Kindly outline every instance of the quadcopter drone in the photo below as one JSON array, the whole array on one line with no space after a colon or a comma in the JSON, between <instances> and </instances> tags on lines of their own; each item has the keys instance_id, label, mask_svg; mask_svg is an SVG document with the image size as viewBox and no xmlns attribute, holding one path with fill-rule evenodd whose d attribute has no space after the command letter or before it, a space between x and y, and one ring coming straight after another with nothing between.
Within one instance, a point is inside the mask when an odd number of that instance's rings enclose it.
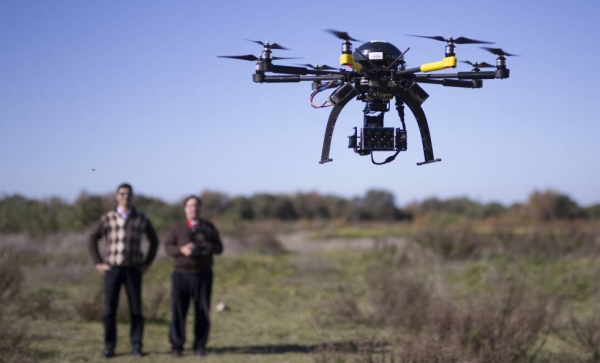
<instances>
[{"instance_id":1,"label":"quadcopter drone","mask_svg":"<svg viewBox=\"0 0 600 363\"><path fill-rule=\"evenodd\" d=\"M288 50L279 44L245 39L263 46L263 52L257 57L253 55L229 56L218 56L222 58L230 58L256 62L255 71L252 78L255 83L278 83L312 81L311 105L315 108L332 107L325 131L320 164L333 161L329 156L332 137L336 121L345 105L354 98L364 103L364 123L359 133L358 128L354 126L354 134L350 136L348 146L361 156L370 155L373 164L382 165L393 161L400 151L407 151L407 133L405 122L404 104L408 107L415 117L420 131L425 161L416 164L420 165L442 161L434 156L431 138L426 117L421 105L428 98L428 94L420 87L419 83L437 84L449 87L474 88L482 88L482 79L508 79L510 71L506 66L506 56L515 56L499 48L481 47L497 56L495 66L484 62L461 61L472 66L472 70L468 72L438 74L430 72L456 67L457 63L455 48L456 44L494 44L489 42L460 37L451 37L410 35L446 42L444 58L440 61L424 64L419 67L407 69L404 57L410 48L403 52L389 42L377 40L365 42L354 50L351 42L358 41L345 32L330 29L326 31L343 40L339 65L346 67L337 69L326 65L301 64L304 67L276 65L272 61L293 58L272 56L272 50ZM395 108L400 119L401 127L384 127L384 114L390 110L390 102L395 99ZM334 89L326 101L320 105L313 103L314 95L329 89ZM379 151L396 152L381 162L376 162L372 154ZM481 68L496 68L492 71L482 71Z\"/></svg>"}]
</instances>

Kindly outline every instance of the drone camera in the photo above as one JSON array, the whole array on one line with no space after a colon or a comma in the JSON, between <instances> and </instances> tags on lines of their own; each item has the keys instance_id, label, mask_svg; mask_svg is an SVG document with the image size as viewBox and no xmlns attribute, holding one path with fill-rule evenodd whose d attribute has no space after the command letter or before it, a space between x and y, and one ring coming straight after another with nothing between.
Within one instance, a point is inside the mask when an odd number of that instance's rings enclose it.
<instances>
[{"instance_id":1,"label":"drone camera","mask_svg":"<svg viewBox=\"0 0 600 363\"><path fill-rule=\"evenodd\" d=\"M395 150L395 129L390 127L366 127L361 130L361 150L378 151L386 151Z\"/></svg>"},{"instance_id":2,"label":"drone camera","mask_svg":"<svg viewBox=\"0 0 600 363\"><path fill-rule=\"evenodd\" d=\"M366 127L379 128L383 127L383 118L384 114L382 113L378 115L365 115L364 118L364 126Z\"/></svg>"}]
</instances>

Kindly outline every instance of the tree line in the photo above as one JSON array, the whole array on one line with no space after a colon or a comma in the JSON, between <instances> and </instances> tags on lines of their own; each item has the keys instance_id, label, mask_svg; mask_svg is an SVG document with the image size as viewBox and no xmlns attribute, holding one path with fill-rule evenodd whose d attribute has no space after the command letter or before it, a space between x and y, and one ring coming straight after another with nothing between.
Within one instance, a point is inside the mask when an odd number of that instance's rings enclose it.
<instances>
[{"instance_id":1,"label":"tree line","mask_svg":"<svg viewBox=\"0 0 600 363\"><path fill-rule=\"evenodd\" d=\"M551 190L533 192L526 202L505 206L499 203L481 203L464 197L447 199L430 198L419 202L412 202L401 208L397 206L394 195L388 191L375 189L366 191L365 195L348 198L315 192L288 194L257 193L251 196L233 196L217 191L204 191L199 195L203 203L203 216L218 220L245 221L275 220L286 221L311 220L339 220L349 222L376 221L409 221L419 217L445 215L480 220L509 216L532 221L577 220L600 220L600 204L580 208L568 195ZM59 198L51 198L42 200L30 199L18 194L0 196L0 233L26 233L35 234L64 231L82 231L87 229L106 211L115 207L113 195L95 195L82 192L73 203L69 203ZM160 199L137 194L134 204L151 218L157 230L164 231L183 216L181 202L168 203Z\"/></svg>"}]
</instances>

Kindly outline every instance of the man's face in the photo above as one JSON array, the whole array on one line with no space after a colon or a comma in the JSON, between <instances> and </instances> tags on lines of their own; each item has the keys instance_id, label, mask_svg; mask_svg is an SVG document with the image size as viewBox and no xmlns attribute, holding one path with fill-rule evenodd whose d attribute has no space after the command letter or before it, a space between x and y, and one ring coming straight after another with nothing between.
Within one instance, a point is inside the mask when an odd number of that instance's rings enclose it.
<instances>
[{"instance_id":1,"label":"man's face","mask_svg":"<svg viewBox=\"0 0 600 363\"><path fill-rule=\"evenodd\" d=\"M130 208L132 204L133 199L133 195L132 191L128 188L119 188L115 196L116 199L119 207L126 210Z\"/></svg>"},{"instance_id":2,"label":"man's face","mask_svg":"<svg viewBox=\"0 0 600 363\"><path fill-rule=\"evenodd\" d=\"M200 205L199 205L197 200L193 198L190 198L185 204L184 209L186 216L187 219L192 220L198 219L200 216Z\"/></svg>"}]
</instances>

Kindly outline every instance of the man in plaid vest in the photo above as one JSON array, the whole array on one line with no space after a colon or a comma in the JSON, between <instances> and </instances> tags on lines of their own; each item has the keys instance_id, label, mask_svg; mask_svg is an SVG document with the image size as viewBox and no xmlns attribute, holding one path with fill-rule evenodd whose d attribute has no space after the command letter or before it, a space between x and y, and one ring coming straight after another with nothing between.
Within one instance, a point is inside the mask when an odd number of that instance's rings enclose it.
<instances>
[{"instance_id":1,"label":"man in plaid vest","mask_svg":"<svg viewBox=\"0 0 600 363\"><path fill-rule=\"evenodd\" d=\"M142 343L144 320L142 313L141 293L142 275L148 268L156 255L159 241L156 233L149 219L142 213L138 211L132 206L133 192L131 185L125 183L118 186L115 197L118 204L116 208L104 214L96 225L89 237L89 244L90 252L96 268L104 279L104 314L103 318L105 347L102 354L106 358L114 357L117 338L116 323L116 316L121 285L125 285L130 311L131 331L130 335L132 352L133 356L142 356ZM103 238L106 244L104 259L99 253L98 243ZM142 239L145 234L150 246L145 256L142 248Z\"/></svg>"}]
</instances>

